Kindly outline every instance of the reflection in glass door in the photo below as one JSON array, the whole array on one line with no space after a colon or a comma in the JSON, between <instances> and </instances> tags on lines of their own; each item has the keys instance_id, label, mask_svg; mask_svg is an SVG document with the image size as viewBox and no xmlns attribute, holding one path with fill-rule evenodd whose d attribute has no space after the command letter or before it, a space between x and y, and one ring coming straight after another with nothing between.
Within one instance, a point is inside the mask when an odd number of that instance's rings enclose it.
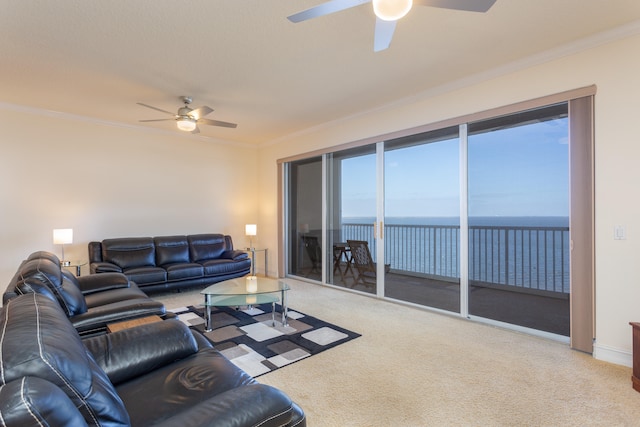
<instances>
[{"instance_id":1,"label":"reflection in glass door","mask_svg":"<svg viewBox=\"0 0 640 427\"><path fill-rule=\"evenodd\" d=\"M567 103L564 103L469 125L468 150L469 291L469 314L565 336L569 336L569 256L569 164Z\"/></svg>"},{"instance_id":2,"label":"reflection in glass door","mask_svg":"<svg viewBox=\"0 0 640 427\"><path fill-rule=\"evenodd\" d=\"M391 298L454 312L460 312L460 279L459 268L460 218L459 151L458 126L385 142L384 170L385 194L384 208L385 296Z\"/></svg>"},{"instance_id":3,"label":"reflection in glass door","mask_svg":"<svg viewBox=\"0 0 640 427\"><path fill-rule=\"evenodd\" d=\"M375 294L377 289L375 273L371 271L376 252L376 241L374 233L374 224L376 220L376 149L375 144L354 149L341 151L327 155L327 231L326 235L327 283L369 293Z\"/></svg>"}]
</instances>

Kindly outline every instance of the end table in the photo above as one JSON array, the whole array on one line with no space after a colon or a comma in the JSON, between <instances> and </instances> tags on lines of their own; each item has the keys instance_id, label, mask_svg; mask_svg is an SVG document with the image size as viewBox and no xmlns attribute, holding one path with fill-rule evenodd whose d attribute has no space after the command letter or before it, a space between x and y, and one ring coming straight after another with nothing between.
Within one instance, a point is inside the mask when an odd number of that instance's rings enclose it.
<instances>
[{"instance_id":1,"label":"end table","mask_svg":"<svg viewBox=\"0 0 640 427\"><path fill-rule=\"evenodd\" d=\"M251 275L255 277L255 253L258 252L264 252L264 261L265 265L264 272L265 277L269 276L268 275L267 271L268 267L268 249L266 248L247 248L242 250L248 253L251 253L251 262L252 260L251 269Z\"/></svg>"}]
</instances>

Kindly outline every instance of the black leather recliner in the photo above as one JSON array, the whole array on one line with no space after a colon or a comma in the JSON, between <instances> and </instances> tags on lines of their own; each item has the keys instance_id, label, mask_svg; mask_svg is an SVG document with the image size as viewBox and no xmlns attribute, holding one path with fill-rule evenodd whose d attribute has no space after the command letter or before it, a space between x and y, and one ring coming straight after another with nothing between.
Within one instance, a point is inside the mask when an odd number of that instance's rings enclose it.
<instances>
[{"instance_id":1,"label":"black leather recliner","mask_svg":"<svg viewBox=\"0 0 640 427\"><path fill-rule=\"evenodd\" d=\"M115 273L77 277L60 267L60 262L56 255L45 251L40 251L32 254L22 263L3 295L3 304L19 295L27 293L38 293L58 302L73 325L79 333L85 335L105 332L107 324L152 315L167 316L164 305L151 299L123 274Z\"/></svg>"},{"instance_id":2,"label":"black leather recliner","mask_svg":"<svg viewBox=\"0 0 640 427\"><path fill-rule=\"evenodd\" d=\"M100 426L104 427L127 426L275 426L306 426L304 412L280 390L259 383L230 362L210 345L206 339L176 319L161 321L82 340L66 317L60 305L43 295L32 293L12 298L0 311L0 419L3 426Z\"/></svg>"}]
</instances>

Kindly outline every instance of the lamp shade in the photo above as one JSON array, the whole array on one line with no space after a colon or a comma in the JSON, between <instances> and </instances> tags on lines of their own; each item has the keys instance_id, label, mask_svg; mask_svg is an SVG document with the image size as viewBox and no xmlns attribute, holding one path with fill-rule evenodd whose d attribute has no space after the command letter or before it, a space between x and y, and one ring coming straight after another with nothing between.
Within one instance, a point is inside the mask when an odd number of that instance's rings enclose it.
<instances>
[{"instance_id":1,"label":"lamp shade","mask_svg":"<svg viewBox=\"0 0 640 427\"><path fill-rule=\"evenodd\" d=\"M245 234L248 236L255 236L257 233L257 225L255 224L246 224L245 229Z\"/></svg>"},{"instance_id":2,"label":"lamp shade","mask_svg":"<svg viewBox=\"0 0 640 427\"><path fill-rule=\"evenodd\" d=\"M389 21L395 21L405 16L409 12L412 7L413 0L372 0L375 15L382 20Z\"/></svg>"},{"instance_id":3,"label":"lamp shade","mask_svg":"<svg viewBox=\"0 0 640 427\"><path fill-rule=\"evenodd\" d=\"M53 244L69 244L73 243L73 229L53 229Z\"/></svg>"}]
</instances>

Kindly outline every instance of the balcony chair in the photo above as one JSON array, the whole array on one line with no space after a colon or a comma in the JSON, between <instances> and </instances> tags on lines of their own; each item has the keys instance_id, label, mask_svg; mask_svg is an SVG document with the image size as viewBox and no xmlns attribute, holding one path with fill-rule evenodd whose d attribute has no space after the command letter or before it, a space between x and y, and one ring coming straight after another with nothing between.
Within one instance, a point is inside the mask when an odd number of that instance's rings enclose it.
<instances>
[{"instance_id":1,"label":"balcony chair","mask_svg":"<svg viewBox=\"0 0 640 427\"><path fill-rule=\"evenodd\" d=\"M355 266L358 273L352 286L353 287L360 283L366 286L376 286L376 263L374 263L369 249L367 241L353 240L347 240L347 243L350 249L351 254L351 258ZM385 273L388 273L390 269L390 264L385 264L384 269Z\"/></svg>"},{"instance_id":2,"label":"balcony chair","mask_svg":"<svg viewBox=\"0 0 640 427\"><path fill-rule=\"evenodd\" d=\"M305 277L307 277L313 273L321 274L320 268L321 264L322 257L321 250L317 236L306 235L301 237L308 256L312 264L311 266L311 270L307 273Z\"/></svg>"}]
</instances>

